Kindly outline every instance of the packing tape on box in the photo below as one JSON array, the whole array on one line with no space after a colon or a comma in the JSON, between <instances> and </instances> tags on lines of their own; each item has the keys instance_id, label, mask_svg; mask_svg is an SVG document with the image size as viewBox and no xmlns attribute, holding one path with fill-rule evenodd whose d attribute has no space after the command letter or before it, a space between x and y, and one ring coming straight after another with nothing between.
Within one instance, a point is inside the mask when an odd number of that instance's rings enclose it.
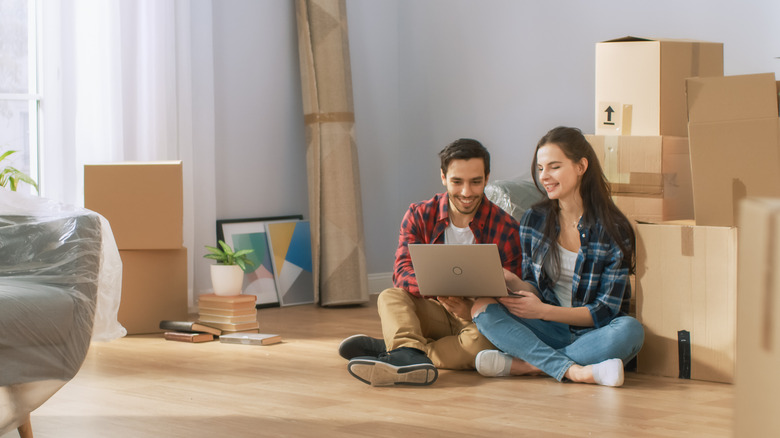
<instances>
[{"instance_id":1,"label":"packing tape on box","mask_svg":"<svg viewBox=\"0 0 780 438\"><path fill-rule=\"evenodd\" d=\"M701 47L700 43L695 42L691 44L691 72L690 77L698 77L700 70Z\"/></svg>"},{"instance_id":2,"label":"packing tape on box","mask_svg":"<svg viewBox=\"0 0 780 438\"><path fill-rule=\"evenodd\" d=\"M694 227L690 226L681 226L681 255L690 257L694 257Z\"/></svg>"},{"instance_id":3,"label":"packing tape on box","mask_svg":"<svg viewBox=\"0 0 780 438\"><path fill-rule=\"evenodd\" d=\"M777 284L777 277L775 271L777 253L780 249L775 246L778 236L776 231L780 223L780 209L776 209L770 213L767 232L764 279L765 285L763 293L762 326L761 344L764 350L768 351L772 351L773 339L773 328L774 308L773 304L775 290L780 290L780 284Z\"/></svg>"},{"instance_id":4,"label":"packing tape on box","mask_svg":"<svg viewBox=\"0 0 780 438\"><path fill-rule=\"evenodd\" d=\"M617 183L621 183L619 176L619 136L604 136L604 159L603 170L608 181Z\"/></svg>"},{"instance_id":5,"label":"packing tape on box","mask_svg":"<svg viewBox=\"0 0 780 438\"><path fill-rule=\"evenodd\" d=\"M621 172L620 159L621 153L620 136L604 136L604 155L603 170L607 179L610 183L612 194L617 195L625 195L649 197L659 197L663 196L664 183L664 177L662 173L639 172Z\"/></svg>"},{"instance_id":6,"label":"packing tape on box","mask_svg":"<svg viewBox=\"0 0 780 438\"><path fill-rule=\"evenodd\" d=\"M328 113L312 113L304 115L304 121L306 125L317 123L348 122L354 122L354 112L330 112Z\"/></svg>"},{"instance_id":7,"label":"packing tape on box","mask_svg":"<svg viewBox=\"0 0 780 438\"><path fill-rule=\"evenodd\" d=\"M624 104L622 111L622 124L621 129L622 135L627 135L627 136L631 135L632 125L632 118L633 106L630 104Z\"/></svg>"},{"instance_id":8,"label":"packing tape on box","mask_svg":"<svg viewBox=\"0 0 780 438\"><path fill-rule=\"evenodd\" d=\"M664 175L659 173L633 172L628 174L629 183L624 183L620 182L616 183L611 183L611 190L613 194L627 196L652 197L663 197L664 191Z\"/></svg>"}]
</instances>

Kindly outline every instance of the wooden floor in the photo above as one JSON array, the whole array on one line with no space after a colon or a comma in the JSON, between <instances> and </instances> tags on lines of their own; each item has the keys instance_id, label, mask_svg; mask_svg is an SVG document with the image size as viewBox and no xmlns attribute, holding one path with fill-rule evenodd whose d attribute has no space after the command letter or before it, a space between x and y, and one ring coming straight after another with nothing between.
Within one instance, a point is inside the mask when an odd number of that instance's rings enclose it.
<instances>
[{"instance_id":1,"label":"wooden floor","mask_svg":"<svg viewBox=\"0 0 780 438\"><path fill-rule=\"evenodd\" d=\"M285 342L270 346L229 345L216 342L189 344L163 340L161 335L130 336L110 343L93 344L80 374L31 415L35 438L104 437L309 437L525 436L536 437L653 437L731 437L734 392L732 385L653 377L628 373L623 388L557 382L547 377L486 379L471 371L441 371L438 381L428 388L373 388L354 379L346 372L346 361L337 355L337 346L342 338L357 332L377 336L381 333L374 302L366 306L328 310L311 305L258 310L262 332L281 333ZM18 436L13 431L1 438Z\"/></svg>"}]
</instances>

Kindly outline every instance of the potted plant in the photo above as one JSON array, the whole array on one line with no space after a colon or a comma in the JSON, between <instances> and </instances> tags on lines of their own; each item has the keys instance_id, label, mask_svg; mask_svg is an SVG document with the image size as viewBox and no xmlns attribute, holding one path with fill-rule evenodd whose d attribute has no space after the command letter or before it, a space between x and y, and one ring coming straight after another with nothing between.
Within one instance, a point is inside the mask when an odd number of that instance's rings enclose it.
<instances>
[{"instance_id":1,"label":"potted plant","mask_svg":"<svg viewBox=\"0 0 780 438\"><path fill-rule=\"evenodd\" d=\"M247 256L255 250L249 249L235 251L223 241L218 240L219 247L205 246L209 253L203 256L206 258L216 260L217 264L211 266L211 272L212 284L215 294L225 296L241 294L244 276L244 272L248 266L253 266L254 264Z\"/></svg>"},{"instance_id":2,"label":"potted plant","mask_svg":"<svg viewBox=\"0 0 780 438\"><path fill-rule=\"evenodd\" d=\"M40 192L37 183L28 175L9 165L0 170L0 186L4 187L8 186L11 191L16 191L20 182L24 182L33 186L36 190L36 192ZM10 150L0 155L0 163L12 154L18 152L14 150Z\"/></svg>"}]
</instances>

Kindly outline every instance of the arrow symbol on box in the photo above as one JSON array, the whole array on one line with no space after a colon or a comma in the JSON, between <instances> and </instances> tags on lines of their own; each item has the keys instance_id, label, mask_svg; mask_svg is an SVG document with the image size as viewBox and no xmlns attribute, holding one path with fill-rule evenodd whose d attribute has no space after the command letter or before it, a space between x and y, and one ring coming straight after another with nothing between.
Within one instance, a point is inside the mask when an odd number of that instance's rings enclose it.
<instances>
[{"instance_id":1,"label":"arrow symbol on box","mask_svg":"<svg viewBox=\"0 0 780 438\"><path fill-rule=\"evenodd\" d=\"M612 113L616 112L615 111L610 105L605 111L607 114L607 121L604 123L610 125L614 125L614 122L612 122Z\"/></svg>"}]
</instances>

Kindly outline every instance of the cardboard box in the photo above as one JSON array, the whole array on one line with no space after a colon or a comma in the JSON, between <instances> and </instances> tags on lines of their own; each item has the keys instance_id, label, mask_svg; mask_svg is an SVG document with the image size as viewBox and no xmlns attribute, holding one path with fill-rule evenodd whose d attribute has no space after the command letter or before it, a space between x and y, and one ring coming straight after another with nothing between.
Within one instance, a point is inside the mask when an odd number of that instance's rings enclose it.
<instances>
[{"instance_id":1,"label":"cardboard box","mask_svg":"<svg viewBox=\"0 0 780 438\"><path fill-rule=\"evenodd\" d=\"M735 209L740 199L750 196L780 197L780 147L778 143L779 126L777 89L774 73L713 78L691 78L686 80L695 218L699 225L731 226L735 225Z\"/></svg>"},{"instance_id":2,"label":"cardboard box","mask_svg":"<svg viewBox=\"0 0 780 438\"><path fill-rule=\"evenodd\" d=\"M177 249L183 246L183 186L181 161L164 162L124 163L85 165L85 208L101 213L110 222L119 250Z\"/></svg>"},{"instance_id":3,"label":"cardboard box","mask_svg":"<svg viewBox=\"0 0 780 438\"><path fill-rule=\"evenodd\" d=\"M777 372L780 361L780 199L748 198L740 203L738 220L739 232L737 323L737 354L735 396L735 437L760 437L775 436L780 430L780 418L777 414L777 408L780 404L780 376Z\"/></svg>"},{"instance_id":4,"label":"cardboard box","mask_svg":"<svg viewBox=\"0 0 780 438\"><path fill-rule=\"evenodd\" d=\"M121 301L117 319L127 330L129 334L160 333L159 324L160 320L187 320L188 314L187 279L187 251L185 247L175 250L119 250L123 265Z\"/></svg>"},{"instance_id":5,"label":"cardboard box","mask_svg":"<svg viewBox=\"0 0 780 438\"><path fill-rule=\"evenodd\" d=\"M638 371L669 376L679 375L680 363L676 331L690 331L691 378L724 382L734 382L735 359L742 361L743 339L740 326L739 344L736 336L738 324L754 324L745 319L758 319L758 311L746 311L743 305L775 314L775 309L767 310L767 304L747 304L741 295L754 286L744 286L746 281L760 281L756 278L777 271L766 270L761 274L746 274L745 269L754 268L756 259L771 259L767 253L745 249L754 246L753 228L762 228L745 219L740 226L740 305L736 304L737 236L735 207L747 196L780 196L780 149L778 139L780 122L777 111L777 84L773 74L686 79L695 225L665 224L638 224L637 280L638 284L637 313L646 330L646 341L638 359ZM755 374L762 380L773 373ZM748 433L737 436L762 436Z\"/></svg>"},{"instance_id":6,"label":"cardboard box","mask_svg":"<svg viewBox=\"0 0 780 438\"><path fill-rule=\"evenodd\" d=\"M733 383L736 342L736 282L737 232L735 227L711 227L694 225L691 220L684 223L637 224L637 317L645 329L645 342L638 356L638 372L669 377L680 377L687 363L691 379ZM681 358L678 337L681 331L688 331L690 354Z\"/></svg>"},{"instance_id":7,"label":"cardboard box","mask_svg":"<svg viewBox=\"0 0 780 438\"><path fill-rule=\"evenodd\" d=\"M602 42L596 44L595 133L601 135L666 135L682 137L688 136L685 94L685 79L690 77L723 76L723 43L702 42L687 40L649 39L630 36Z\"/></svg>"},{"instance_id":8,"label":"cardboard box","mask_svg":"<svg viewBox=\"0 0 780 438\"><path fill-rule=\"evenodd\" d=\"M694 218L688 138L684 137L660 136L611 136L585 135L593 147L610 184L614 201L629 219L646 222L656 222Z\"/></svg>"}]
</instances>

